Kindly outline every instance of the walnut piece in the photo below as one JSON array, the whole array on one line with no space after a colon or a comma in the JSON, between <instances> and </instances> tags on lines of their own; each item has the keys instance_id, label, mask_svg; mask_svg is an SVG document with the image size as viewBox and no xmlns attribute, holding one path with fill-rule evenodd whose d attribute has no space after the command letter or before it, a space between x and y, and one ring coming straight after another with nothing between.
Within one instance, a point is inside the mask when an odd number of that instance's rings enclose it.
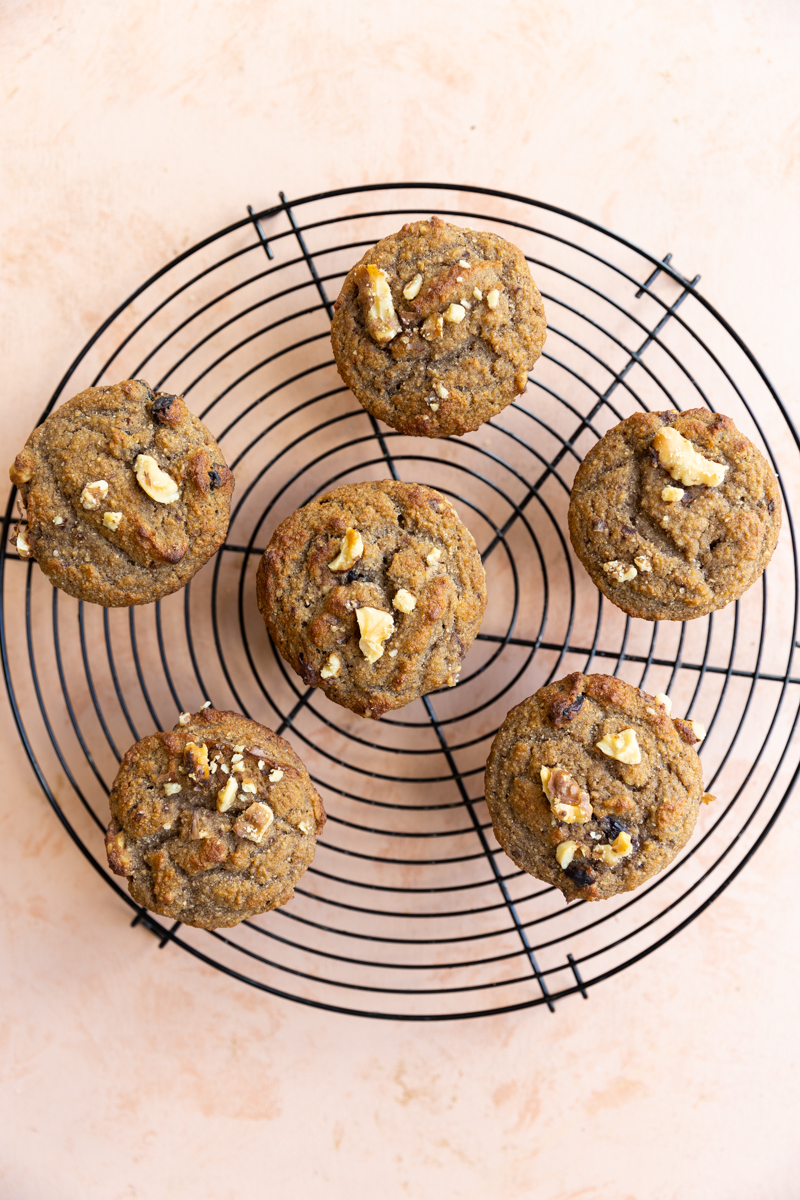
<instances>
[{"instance_id":1,"label":"walnut piece","mask_svg":"<svg viewBox=\"0 0 800 1200\"><path fill-rule=\"evenodd\" d=\"M230 777L223 788L218 792L216 806L218 811L222 813L228 810L233 803L237 793L238 787L237 781L232 777Z\"/></svg>"},{"instance_id":2,"label":"walnut piece","mask_svg":"<svg viewBox=\"0 0 800 1200\"><path fill-rule=\"evenodd\" d=\"M611 560L603 565L603 570L613 579L619 583L624 583L633 580L638 574L636 567L625 564L617 560Z\"/></svg>"},{"instance_id":3,"label":"walnut piece","mask_svg":"<svg viewBox=\"0 0 800 1200\"><path fill-rule=\"evenodd\" d=\"M542 766L540 772L542 786L553 813L558 819L566 823L585 823L591 819L593 814L588 793L582 790L578 784L568 772L559 766L552 768Z\"/></svg>"},{"instance_id":4,"label":"walnut piece","mask_svg":"<svg viewBox=\"0 0 800 1200\"><path fill-rule=\"evenodd\" d=\"M210 773L209 766L208 749L206 744L198 745L192 741L188 741L184 749L183 760L184 768L189 778L196 782L206 782L209 778Z\"/></svg>"},{"instance_id":5,"label":"walnut piece","mask_svg":"<svg viewBox=\"0 0 800 1200\"><path fill-rule=\"evenodd\" d=\"M134 469L137 481L144 492L152 499L158 503L165 504L172 504L180 498L180 491L178 485L174 479L160 468L153 456L138 454L134 464Z\"/></svg>"},{"instance_id":6,"label":"walnut piece","mask_svg":"<svg viewBox=\"0 0 800 1200\"><path fill-rule=\"evenodd\" d=\"M707 732L703 724L695 720L687 720L687 724L690 725L697 741L700 742L704 740Z\"/></svg>"},{"instance_id":7,"label":"walnut piece","mask_svg":"<svg viewBox=\"0 0 800 1200\"><path fill-rule=\"evenodd\" d=\"M662 489L661 498L666 502L676 502L681 500L685 493L684 489L671 486L667 486Z\"/></svg>"},{"instance_id":8,"label":"walnut piece","mask_svg":"<svg viewBox=\"0 0 800 1200\"><path fill-rule=\"evenodd\" d=\"M119 512L106 511L103 515L103 525L113 532L117 530L122 520L123 514Z\"/></svg>"},{"instance_id":9,"label":"walnut piece","mask_svg":"<svg viewBox=\"0 0 800 1200\"><path fill-rule=\"evenodd\" d=\"M25 533L22 529L18 529L15 540L15 544L17 552L22 559L28 559L32 557L32 552Z\"/></svg>"},{"instance_id":10,"label":"walnut piece","mask_svg":"<svg viewBox=\"0 0 800 1200\"><path fill-rule=\"evenodd\" d=\"M440 399L446 399L449 395L449 391L439 382L435 382L433 385L434 390L439 398Z\"/></svg>"},{"instance_id":11,"label":"walnut piece","mask_svg":"<svg viewBox=\"0 0 800 1200\"><path fill-rule=\"evenodd\" d=\"M274 814L271 808L265 802L254 802L240 814L233 827L233 833L242 838L246 838L256 843L260 843L268 831L274 820Z\"/></svg>"},{"instance_id":12,"label":"walnut piece","mask_svg":"<svg viewBox=\"0 0 800 1200\"><path fill-rule=\"evenodd\" d=\"M215 831L209 820L210 815L207 810L201 808L194 811L190 833L190 840L197 840L206 839L214 836Z\"/></svg>"},{"instance_id":13,"label":"walnut piece","mask_svg":"<svg viewBox=\"0 0 800 1200\"><path fill-rule=\"evenodd\" d=\"M493 310L497 307L499 300L499 290L496 288L492 288L487 294L486 301L489 309Z\"/></svg>"},{"instance_id":14,"label":"walnut piece","mask_svg":"<svg viewBox=\"0 0 800 1200\"><path fill-rule=\"evenodd\" d=\"M303 833L307 835L311 834L313 832L313 828L310 822L305 821L301 821L298 826L298 829Z\"/></svg>"},{"instance_id":15,"label":"walnut piece","mask_svg":"<svg viewBox=\"0 0 800 1200\"><path fill-rule=\"evenodd\" d=\"M443 316L440 314L430 314L425 320L421 326L420 333L423 338L429 341L443 337Z\"/></svg>"},{"instance_id":16,"label":"walnut piece","mask_svg":"<svg viewBox=\"0 0 800 1200\"><path fill-rule=\"evenodd\" d=\"M626 831L621 831L613 843L593 847L592 858L603 862L610 866L614 866L618 862L632 853L632 840L630 834Z\"/></svg>"},{"instance_id":17,"label":"walnut piece","mask_svg":"<svg viewBox=\"0 0 800 1200\"><path fill-rule=\"evenodd\" d=\"M671 715L672 707L672 702L669 696L663 693L656 693L654 697L655 702L666 712L667 716Z\"/></svg>"},{"instance_id":18,"label":"walnut piece","mask_svg":"<svg viewBox=\"0 0 800 1200\"><path fill-rule=\"evenodd\" d=\"M606 734L596 745L605 755L616 760L628 765L639 765L642 760L641 752L637 740L636 732L631 728L626 728L615 734Z\"/></svg>"},{"instance_id":19,"label":"walnut piece","mask_svg":"<svg viewBox=\"0 0 800 1200\"><path fill-rule=\"evenodd\" d=\"M705 458L688 439L671 426L664 426L656 434L653 440L653 445L657 452L661 463L675 480L688 486L701 484L711 487L718 486L724 479L727 472L727 466Z\"/></svg>"},{"instance_id":20,"label":"walnut piece","mask_svg":"<svg viewBox=\"0 0 800 1200\"><path fill-rule=\"evenodd\" d=\"M384 652L383 643L391 637L394 631L394 620L390 613L371 607L365 607L355 610L361 636L359 642L359 646L364 656L371 665L380 659Z\"/></svg>"},{"instance_id":21,"label":"walnut piece","mask_svg":"<svg viewBox=\"0 0 800 1200\"><path fill-rule=\"evenodd\" d=\"M585 856L588 850L573 840L567 840L558 844L555 851L555 855L560 867L565 871L572 861L576 853Z\"/></svg>"},{"instance_id":22,"label":"walnut piece","mask_svg":"<svg viewBox=\"0 0 800 1200\"><path fill-rule=\"evenodd\" d=\"M187 712L181 712L179 715L179 724L182 726L188 725L191 719L191 714Z\"/></svg>"},{"instance_id":23,"label":"walnut piece","mask_svg":"<svg viewBox=\"0 0 800 1200\"><path fill-rule=\"evenodd\" d=\"M416 606L417 600L415 596L406 589L402 588L398 590L393 599L393 607L399 611L407 614L412 612Z\"/></svg>"},{"instance_id":24,"label":"walnut piece","mask_svg":"<svg viewBox=\"0 0 800 1200\"><path fill-rule=\"evenodd\" d=\"M429 568L436 566L441 558L442 552L440 548L435 548L426 555L426 562Z\"/></svg>"},{"instance_id":25,"label":"walnut piece","mask_svg":"<svg viewBox=\"0 0 800 1200\"><path fill-rule=\"evenodd\" d=\"M342 541L338 555L328 565L330 570L334 572L341 572L350 570L363 555L364 551L363 541L359 532L352 528L348 528Z\"/></svg>"},{"instance_id":26,"label":"walnut piece","mask_svg":"<svg viewBox=\"0 0 800 1200\"><path fill-rule=\"evenodd\" d=\"M322 668L320 672L321 678L326 679L338 676L342 666L341 661L335 653L331 653L328 658L326 663Z\"/></svg>"},{"instance_id":27,"label":"walnut piece","mask_svg":"<svg viewBox=\"0 0 800 1200\"><path fill-rule=\"evenodd\" d=\"M167 796L171 796L180 793L182 789L182 785L178 782L168 782L164 784L164 794Z\"/></svg>"},{"instance_id":28,"label":"walnut piece","mask_svg":"<svg viewBox=\"0 0 800 1200\"><path fill-rule=\"evenodd\" d=\"M274 769L268 773L268 780L274 783L279 782L284 776L284 772L279 769Z\"/></svg>"},{"instance_id":29,"label":"walnut piece","mask_svg":"<svg viewBox=\"0 0 800 1200\"><path fill-rule=\"evenodd\" d=\"M421 274L417 273L414 277L403 289L403 295L405 299L412 300L418 295L422 286L423 278Z\"/></svg>"},{"instance_id":30,"label":"walnut piece","mask_svg":"<svg viewBox=\"0 0 800 1200\"><path fill-rule=\"evenodd\" d=\"M80 502L83 508L88 511L92 511L97 510L100 506L101 501L104 501L108 493L109 487L108 482L104 480L98 480L89 483L84 486L80 496Z\"/></svg>"},{"instance_id":31,"label":"walnut piece","mask_svg":"<svg viewBox=\"0 0 800 1200\"><path fill-rule=\"evenodd\" d=\"M461 322L466 315L466 310L461 304L451 303L442 315L443 319L449 323L457 324Z\"/></svg>"},{"instance_id":32,"label":"walnut piece","mask_svg":"<svg viewBox=\"0 0 800 1200\"><path fill-rule=\"evenodd\" d=\"M371 264L358 267L355 275L366 328L372 339L380 344L389 343L401 330L401 326L395 312L388 276L385 271Z\"/></svg>"},{"instance_id":33,"label":"walnut piece","mask_svg":"<svg viewBox=\"0 0 800 1200\"><path fill-rule=\"evenodd\" d=\"M642 555L634 558L634 563L639 572L644 573L648 573L652 572L652 565L651 561L647 556Z\"/></svg>"},{"instance_id":34,"label":"walnut piece","mask_svg":"<svg viewBox=\"0 0 800 1200\"><path fill-rule=\"evenodd\" d=\"M483 298L481 289L474 286L472 294L475 300L479 301Z\"/></svg>"}]
</instances>

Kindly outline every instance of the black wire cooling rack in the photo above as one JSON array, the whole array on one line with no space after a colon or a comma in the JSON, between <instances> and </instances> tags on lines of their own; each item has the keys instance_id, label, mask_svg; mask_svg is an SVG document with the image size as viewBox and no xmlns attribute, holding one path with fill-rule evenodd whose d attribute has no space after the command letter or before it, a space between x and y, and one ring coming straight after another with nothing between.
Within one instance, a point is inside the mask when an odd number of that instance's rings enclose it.
<instances>
[{"instance_id":1,"label":"black wire cooling rack","mask_svg":"<svg viewBox=\"0 0 800 1200\"><path fill-rule=\"evenodd\" d=\"M136 377L184 395L221 443L238 481L228 539L218 555L183 592L142 608L103 610L61 594L7 546L16 496L10 492L0 553L2 658L11 704L29 759L53 809L81 851L161 947L178 945L211 966L269 993L344 1013L415 1021L479 1016L556 1002L616 974L674 936L720 895L765 838L796 780L798 562L792 508L786 486L784 533L767 575L734 606L686 624L633 621L604 601L572 556L564 533L570 485L580 458L606 429L634 410L705 406L726 413L767 453L784 482L800 479L798 436L781 401L747 347L666 256L660 260L593 223L542 203L488 189L419 183L340 189L254 211L164 265L103 323L66 373L47 408L92 384ZM481 547L489 582L489 608L458 684L373 724L305 688L273 653L255 604L255 567L276 523L317 494L351 480L391 476L432 484L450 497ZM706 786L719 800L703 810L692 842L670 868L633 893L601 904L565 904L560 894L515 869L494 841L482 793L483 768L492 737L510 707L548 681L575 670L608 672L673 697L675 714L695 717L709 729L702 748ZM243 712L287 737L306 761L330 817L314 863L289 906L220 933L170 926L136 906L104 863L108 791L127 746L206 701ZM460 440L409 439L371 420L342 385L332 362L328 332L331 305L346 271L376 239L430 213L500 233L523 248L545 300L550 331L526 394L487 425Z\"/></svg>"}]
</instances>

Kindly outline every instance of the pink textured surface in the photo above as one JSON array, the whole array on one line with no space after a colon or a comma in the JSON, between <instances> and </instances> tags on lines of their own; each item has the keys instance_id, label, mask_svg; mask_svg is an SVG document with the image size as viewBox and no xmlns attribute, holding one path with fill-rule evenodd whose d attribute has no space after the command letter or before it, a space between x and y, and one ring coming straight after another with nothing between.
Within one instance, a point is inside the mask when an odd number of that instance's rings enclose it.
<instances>
[{"instance_id":1,"label":"pink textured surface","mask_svg":"<svg viewBox=\"0 0 800 1200\"><path fill-rule=\"evenodd\" d=\"M654 250L672 250L678 270L703 273L703 291L751 346L796 414L798 397L795 340L800 152L797 8L791 3L538 3L366 5L231 1L217 6L147 0L120 7L83 3L7 3L2 20L3 138L3 417L6 466L84 339L123 296L170 256L284 190L291 195L371 180L429 178L500 187L562 205L603 223ZM713 907L658 953L590 994L547 1010L434 1028L369 1022L320 1014L255 993L129 929L119 903L81 858L51 813L25 761L3 699L6 788L2 814L3 929L0 1195L18 1200L79 1200L289 1193L312 1197L535 1197L539 1200L793 1200L797 1185L796 884L792 848L800 832L795 803L750 865Z\"/></svg>"}]
</instances>

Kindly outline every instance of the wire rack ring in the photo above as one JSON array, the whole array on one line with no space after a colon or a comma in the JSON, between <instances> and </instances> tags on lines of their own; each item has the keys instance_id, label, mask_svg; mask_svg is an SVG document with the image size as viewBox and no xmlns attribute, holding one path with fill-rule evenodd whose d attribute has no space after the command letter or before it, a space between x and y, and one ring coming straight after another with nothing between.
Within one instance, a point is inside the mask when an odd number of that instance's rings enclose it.
<instances>
[{"instance_id":1,"label":"wire rack ring","mask_svg":"<svg viewBox=\"0 0 800 1200\"><path fill-rule=\"evenodd\" d=\"M472 1017L556 1003L618 973L666 942L702 912L738 874L773 825L796 780L798 562L791 497L784 486L785 527L777 553L763 579L734 606L686 624L633 621L603 600L572 556L565 533L569 491L577 464L597 437L631 411L704 406L727 413L768 455L783 481L800 478L800 441L784 406L748 348L666 255L661 260L588 220L524 197L469 186L409 183L340 189L256 210L165 264L107 318L68 369L46 411L88 385L142 376L153 386L182 392L221 443L238 480L228 538L221 551L183 592L142 608L106 610L65 597L8 546L17 493L9 494L0 562L2 658L11 705L29 759L52 808L86 859L134 912L132 923L263 992L343 1013L408 1021ZM273 651L255 605L255 570L273 529L290 511L341 482L389 477L426 482L447 494L478 541L490 581L487 614L458 683L376 723L364 721L303 686ZM702 812L693 841L668 870L635 892L601 905L564 904L560 894L517 870L495 843L482 793L483 768L492 738L508 709L548 681L574 670L603 671L672 696L676 712L699 719L709 730L702 747L706 787L720 798ZM243 712L287 737L306 761L330 816L316 859L289 906L222 932L192 930L139 909L104 865L103 840L110 786L127 746L206 701ZM329 352L331 304L350 265L380 237L430 213L499 233L523 248L547 305L549 339L523 396L482 429L459 439L412 439L377 424L342 385Z\"/></svg>"}]
</instances>

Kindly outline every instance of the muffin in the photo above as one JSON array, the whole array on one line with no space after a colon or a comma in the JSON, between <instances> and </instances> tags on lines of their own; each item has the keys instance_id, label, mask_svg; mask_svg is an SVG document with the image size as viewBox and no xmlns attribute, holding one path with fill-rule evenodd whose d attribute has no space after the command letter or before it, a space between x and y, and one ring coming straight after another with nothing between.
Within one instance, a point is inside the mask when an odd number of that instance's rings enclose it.
<instances>
[{"instance_id":1,"label":"muffin","mask_svg":"<svg viewBox=\"0 0 800 1200\"><path fill-rule=\"evenodd\" d=\"M627 614L649 620L687 620L708 614L739 598L762 574L777 544L782 512L778 480L764 457L727 417L702 408L682 412L635 413L614 427L590 450L576 473L569 506L569 530L574 551L601 592Z\"/></svg>"},{"instance_id":2,"label":"muffin","mask_svg":"<svg viewBox=\"0 0 800 1200\"><path fill-rule=\"evenodd\" d=\"M288 743L261 725L238 714L206 708L195 714L182 714L173 731L153 734L136 743L123 758L109 798L111 818L105 840L110 869L127 878L132 899L149 910L192 926L211 929L232 926L249 917L281 906L292 897L294 887L314 858L316 840L326 820L323 806L306 770Z\"/></svg>"},{"instance_id":3,"label":"muffin","mask_svg":"<svg viewBox=\"0 0 800 1200\"><path fill-rule=\"evenodd\" d=\"M275 646L308 686L322 688L329 699L364 716L377 718L439 687L456 685L463 657L478 632L486 601L485 575L476 543L445 496L424 485L389 480L345 485L309 503L286 519L275 531L258 567L257 600Z\"/></svg>"},{"instance_id":4,"label":"muffin","mask_svg":"<svg viewBox=\"0 0 800 1200\"><path fill-rule=\"evenodd\" d=\"M113 608L147 603L182 588L219 548L227 532L234 481L216 442L204 425L188 410L181 396L152 391L144 381L130 380L111 386L88 388L58 408L31 435L10 470L28 520L18 527L14 542L22 558L34 558L54 585L80 600Z\"/></svg>"},{"instance_id":5,"label":"muffin","mask_svg":"<svg viewBox=\"0 0 800 1200\"><path fill-rule=\"evenodd\" d=\"M703 792L701 760L693 747L706 735L700 723L670 718L670 700L664 695L653 697L614 677L576 673L542 688L509 713L495 737L486 767L486 800L497 840L518 867L561 890L567 900L599 900L634 889L669 865L692 835L700 802L714 799Z\"/></svg>"},{"instance_id":6,"label":"muffin","mask_svg":"<svg viewBox=\"0 0 800 1200\"><path fill-rule=\"evenodd\" d=\"M435 217L404 225L400 231L379 241L348 273L335 306L331 335L334 355L340 376L368 412L403 433L430 437L460 435L477 428L512 402L527 387L527 375L541 354L546 332L544 306L522 251L499 236L451 225Z\"/></svg>"}]
</instances>

